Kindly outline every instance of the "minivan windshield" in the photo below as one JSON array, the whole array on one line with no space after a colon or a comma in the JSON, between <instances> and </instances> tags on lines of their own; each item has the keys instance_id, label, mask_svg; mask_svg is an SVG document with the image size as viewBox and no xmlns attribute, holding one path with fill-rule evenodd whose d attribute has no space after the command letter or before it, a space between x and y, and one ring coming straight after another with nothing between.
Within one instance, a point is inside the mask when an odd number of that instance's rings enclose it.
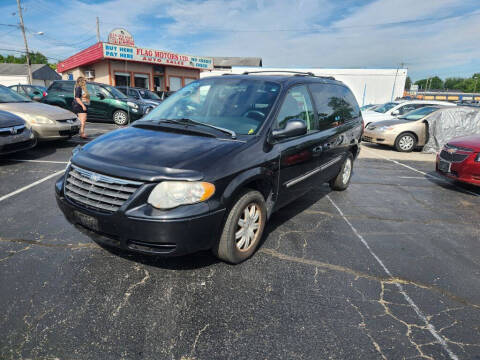
<instances>
[{"instance_id":1,"label":"minivan windshield","mask_svg":"<svg viewBox=\"0 0 480 360\"><path fill-rule=\"evenodd\" d=\"M198 80L189 84L169 97L143 118L142 120L150 121L177 120L188 119L234 131L238 135L254 135L268 116L280 91L280 84L273 82L257 79L233 78L223 77L221 78L209 78Z\"/></svg>"},{"instance_id":2,"label":"minivan windshield","mask_svg":"<svg viewBox=\"0 0 480 360\"><path fill-rule=\"evenodd\" d=\"M0 85L0 103L11 103L28 102L32 102L32 100L31 99L16 92L4 86Z\"/></svg>"},{"instance_id":3,"label":"minivan windshield","mask_svg":"<svg viewBox=\"0 0 480 360\"><path fill-rule=\"evenodd\" d=\"M397 118L399 119L411 121L415 121L421 119L427 115L439 109L439 107L435 107L427 106L428 107L423 107L409 112Z\"/></svg>"},{"instance_id":4,"label":"minivan windshield","mask_svg":"<svg viewBox=\"0 0 480 360\"><path fill-rule=\"evenodd\" d=\"M388 102L390 103L386 103L374 109L373 111L381 113L385 113L400 103L392 102Z\"/></svg>"}]
</instances>

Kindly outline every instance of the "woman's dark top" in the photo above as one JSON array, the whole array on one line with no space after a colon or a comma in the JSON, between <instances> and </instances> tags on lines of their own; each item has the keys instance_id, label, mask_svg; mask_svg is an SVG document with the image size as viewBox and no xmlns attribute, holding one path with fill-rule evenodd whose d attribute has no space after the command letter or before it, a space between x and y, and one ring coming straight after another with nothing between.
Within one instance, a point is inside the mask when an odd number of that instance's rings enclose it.
<instances>
[{"instance_id":1,"label":"woman's dark top","mask_svg":"<svg viewBox=\"0 0 480 360\"><path fill-rule=\"evenodd\" d=\"M79 104L78 103L76 99L79 98L81 101L83 92L82 88L79 86L75 88L75 90L74 94L75 94L74 98L72 102L72 108L73 112L77 114L82 113L87 113L87 111L83 110L82 106ZM85 105L84 103L85 107L88 107Z\"/></svg>"}]
</instances>

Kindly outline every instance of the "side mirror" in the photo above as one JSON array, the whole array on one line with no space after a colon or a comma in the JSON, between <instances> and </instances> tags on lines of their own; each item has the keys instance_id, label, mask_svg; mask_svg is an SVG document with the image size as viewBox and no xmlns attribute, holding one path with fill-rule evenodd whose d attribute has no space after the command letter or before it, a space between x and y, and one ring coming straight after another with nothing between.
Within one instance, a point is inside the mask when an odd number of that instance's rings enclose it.
<instances>
[{"instance_id":1,"label":"side mirror","mask_svg":"<svg viewBox=\"0 0 480 360\"><path fill-rule=\"evenodd\" d=\"M399 110L396 110L392 111L391 115L393 116L397 116L400 115L400 111Z\"/></svg>"},{"instance_id":2,"label":"side mirror","mask_svg":"<svg viewBox=\"0 0 480 360\"><path fill-rule=\"evenodd\" d=\"M105 95L101 93L97 93L96 96L100 99L102 100L105 99Z\"/></svg>"},{"instance_id":3,"label":"side mirror","mask_svg":"<svg viewBox=\"0 0 480 360\"><path fill-rule=\"evenodd\" d=\"M272 131L271 135L273 139L281 139L285 138L298 136L303 135L307 133L307 128L306 124L303 120L296 118L287 121L286 125L284 129L277 129Z\"/></svg>"}]
</instances>

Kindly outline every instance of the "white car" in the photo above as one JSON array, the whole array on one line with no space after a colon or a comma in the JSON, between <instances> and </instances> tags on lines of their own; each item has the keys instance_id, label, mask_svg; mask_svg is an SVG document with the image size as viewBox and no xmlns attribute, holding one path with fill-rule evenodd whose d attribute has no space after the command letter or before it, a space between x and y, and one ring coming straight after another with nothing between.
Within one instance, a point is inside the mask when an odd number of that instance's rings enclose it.
<instances>
[{"instance_id":1,"label":"white car","mask_svg":"<svg viewBox=\"0 0 480 360\"><path fill-rule=\"evenodd\" d=\"M454 106L456 104L444 101L426 100L400 100L397 101L386 103L378 107L373 110L367 110L362 112L362 115L365 125L366 126L371 123L388 120L394 120L397 116L402 115L419 108L427 106Z\"/></svg>"}]
</instances>

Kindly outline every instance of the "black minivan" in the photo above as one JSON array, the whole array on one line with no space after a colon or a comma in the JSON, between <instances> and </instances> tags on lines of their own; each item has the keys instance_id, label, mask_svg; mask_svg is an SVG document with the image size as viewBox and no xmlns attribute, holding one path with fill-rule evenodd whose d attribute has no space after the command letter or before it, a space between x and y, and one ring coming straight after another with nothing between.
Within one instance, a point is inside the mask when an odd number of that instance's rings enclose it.
<instances>
[{"instance_id":1,"label":"black minivan","mask_svg":"<svg viewBox=\"0 0 480 360\"><path fill-rule=\"evenodd\" d=\"M222 260L238 264L252 255L258 246L267 220L273 212L325 182L334 190L345 190L349 185L353 163L359 152L359 144L363 129L361 113L352 92L341 82L308 74L282 75L247 74L202 78L189 84L168 98L143 118L130 126L101 136L75 151L65 174L55 183L57 202L68 220L80 230L101 244L147 254L180 255L210 248Z\"/></svg>"}]
</instances>

